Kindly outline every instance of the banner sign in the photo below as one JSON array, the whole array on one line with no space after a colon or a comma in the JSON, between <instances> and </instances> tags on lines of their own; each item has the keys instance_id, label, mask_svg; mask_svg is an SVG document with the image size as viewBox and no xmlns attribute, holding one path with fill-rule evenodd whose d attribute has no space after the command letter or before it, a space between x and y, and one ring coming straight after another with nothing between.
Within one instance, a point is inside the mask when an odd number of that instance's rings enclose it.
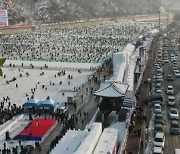
<instances>
[{"instance_id":1,"label":"banner sign","mask_svg":"<svg viewBox=\"0 0 180 154\"><path fill-rule=\"evenodd\" d=\"M8 15L7 10L3 9L5 10L0 10L0 26L4 26L2 27L7 26L8 26Z\"/></svg>"},{"instance_id":2,"label":"banner sign","mask_svg":"<svg viewBox=\"0 0 180 154\"><path fill-rule=\"evenodd\" d=\"M8 28L13 29L26 28L32 28L32 25L11 25L13 26L8 26Z\"/></svg>"}]
</instances>

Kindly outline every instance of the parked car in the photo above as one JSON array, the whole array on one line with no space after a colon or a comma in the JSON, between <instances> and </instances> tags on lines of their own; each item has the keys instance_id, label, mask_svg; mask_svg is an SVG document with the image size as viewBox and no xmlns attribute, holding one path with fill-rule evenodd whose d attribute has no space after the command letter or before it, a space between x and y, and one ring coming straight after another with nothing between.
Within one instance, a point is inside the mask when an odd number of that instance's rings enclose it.
<instances>
[{"instance_id":1,"label":"parked car","mask_svg":"<svg viewBox=\"0 0 180 154\"><path fill-rule=\"evenodd\" d=\"M174 52L175 56L179 56L179 54L176 50L176 52Z\"/></svg>"},{"instance_id":2,"label":"parked car","mask_svg":"<svg viewBox=\"0 0 180 154\"><path fill-rule=\"evenodd\" d=\"M154 133L156 134L158 132L164 132L164 126L161 124L155 124L154 127Z\"/></svg>"},{"instance_id":3,"label":"parked car","mask_svg":"<svg viewBox=\"0 0 180 154\"><path fill-rule=\"evenodd\" d=\"M178 66L179 65L178 62L174 61L173 64L173 66Z\"/></svg>"},{"instance_id":4,"label":"parked car","mask_svg":"<svg viewBox=\"0 0 180 154\"><path fill-rule=\"evenodd\" d=\"M174 94L174 89L172 85L169 85L167 88L167 94L172 95Z\"/></svg>"},{"instance_id":5,"label":"parked car","mask_svg":"<svg viewBox=\"0 0 180 154\"><path fill-rule=\"evenodd\" d=\"M175 108L170 108L169 111L169 115L170 119L174 119L178 120L179 118L179 114L177 109Z\"/></svg>"},{"instance_id":6,"label":"parked car","mask_svg":"<svg viewBox=\"0 0 180 154\"><path fill-rule=\"evenodd\" d=\"M163 78L159 78L154 80L156 81L154 82L158 83L162 83L163 82Z\"/></svg>"},{"instance_id":7,"label":"parked car","mask_svg":"<svg viewBox=\"0 0 180 154\"><path fill-rule=\"evenodd\" d=\"M34 146L32 145L27 145L21 150L20 154L28 154L32 151L34 150Z\"/></svg>"},{"instance_id":8,"label":"parked car","mask_svg":"<svg viewBox=\"0 0 180 154\"><path fill-rule=\"evenodd\" d=\"M179 69L175 67L173 69L174 74L179 73L180 73Z\"/></svg>"},{"instance_id":9,"label":"parked car","mask_svg":"<svg viewBox=\"0 0 180 154\"><path fill-rule=\"evenodd\" d=\"M170 133L174 135L176 135L180 134L180 129L179 122L177 121L173 121L175 120L171 121L170 129Z\"/></svg>"},{"instance_id":10,"label":"parked car","mask_svg":"<svg viewBox=\"0 0 180 154\"><path fill-rule=\"evenodd\" d=\"M156 83L155 86L156 89L161 89L162 88L162 84L160 83Z\"/></svg>"},{"instance_id":11,"label":"parked car","mask_svg":"<svg viewBox=\"0 0 180 154\"><path fill-rule=\"evenodd\" d=\"M176 104L175 99L175 97L173 96L168 96L168 100L167 104L171 106L174 106Z\"/></svg>"},{"instance_id":12,"label":"parked car","mask_svg":"<svg viewBox=\"0 0 180 154\"><path fill-rule=\"evenodd\" d=\"M173 81L174 80L172 76L173 75L168 75L167 77L167 81Z\"/></svg>"},{"instance_id":13,"label":"parked car","mask_svg":"<svg viewBox=\"0 0 180 154\"><path fill-rule=\"evenodd\" d=\"M163 154L163 149L160 147L154 147L153 150L153 154Z\"/></svg>"},{"instance_id":14,"label":"parked car","mask_svg":"<svg viewBox=\"0 0 180 154\"><path fill-rule=\"evenodd\" d=\"M149 102L156 101L158 101L163 102L163 98L162 95L152 94L149 96Z\"/></svg>"},{"instance_id":15,"label":"parked car","mask_svg":"<svg viewBox=\"0 0 180 154\"><path fill-rule=\"evenodd\" d=\"M155 135L154 142L154 146L164 148L165 141L165 137L164 133L161 132L157 132Z\"/></svg>"},{"instance_id":16,"label":"parked car","mask_svg":"<svg viewBox=\"0 0 180 154\"><path fill-rule=\"evenodd\" d=\"M155 114L154 121L155 124L164 124L164 120L162 114Z\"/></svg>"},{"instance_id":17,"label":"parked car","mask_svg":"<svg viewBox=\"0 0 180 154\"><path fill-rule=\"evenodd\" d=\"M180 72L175 72L174 74L176 78L180 78Z\"/></svg>"},{"instance_id":18,"label":"parked car","mask_svg":"<svg viewBox=\"0 0 180 154\"><path fill-rule=\"evenodd\" d=\"M159 103L155 103L157 104L154 104L154 113L161 113L161 105Z\"/></svg>"},{"instance_id":19,"label":"parked car","mask_svg":"<svg viewBox=\"0 0 180 154\"><path fill-rule=\"evenodd\" d=\"M162 90L160 89L155 89L155 93L158 95L162 95Z\"/></svg>"},{"instance_id":20,"label":"parked car","mask_svg":"<svg viewBox=\"0 0 180 154\"><path fill-rule=\"evenodd\" d=\"M164 58L164 63L169 63L169 62L168 58Z\"/></svg>"}]
</instances>

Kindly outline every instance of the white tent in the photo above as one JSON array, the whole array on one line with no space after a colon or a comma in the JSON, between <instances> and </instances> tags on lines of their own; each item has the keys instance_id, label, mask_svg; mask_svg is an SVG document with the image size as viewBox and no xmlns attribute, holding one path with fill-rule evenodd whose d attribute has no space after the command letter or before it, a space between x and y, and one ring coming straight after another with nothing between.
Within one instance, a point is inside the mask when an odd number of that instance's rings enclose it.
<instances>
[{"instance_id":1,"label":"white tent","mask_svg":"<svg viewBox=\"0 0 180 154\"><path fill-rule=\"evenodd\" d=\"M50 108L54 108L60 103L53 100L48 96L46 99L47 100L42 101L39 107Z\"/></svg>"},{"instance_id":2,"label":"white tent","mask_svg":"<svg viewBox=\"0 0 180 154\"><path fill-rule=\"evenodd\" d=\"M21 106L25 107L38 107L40 104L41 103L38 99L33 96L32 96L30 99Z\"/></svg>"}]
</instances>

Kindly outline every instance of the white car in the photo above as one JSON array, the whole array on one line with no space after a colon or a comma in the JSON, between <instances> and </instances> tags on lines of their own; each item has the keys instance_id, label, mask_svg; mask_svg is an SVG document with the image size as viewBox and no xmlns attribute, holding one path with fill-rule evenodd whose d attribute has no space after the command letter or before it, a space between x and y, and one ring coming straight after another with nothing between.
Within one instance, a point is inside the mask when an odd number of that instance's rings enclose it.
<instances>
[{"instance_id":1,"label":"white car","mask_svg":"<svg viewBox=\"0 0 180 154\"><path fill-rule=\"evenodd\" d=\"M163 154L163 149L160 147L154 147L153 150L153 154Z\"/></svg>"},{"instance_id":2,"label":"white car","mask_svg":"<svg viewBox=\"0 0 180 154\"><path fill-rule=\"evenodd\" d=\"M176 58L174 54L171 54L171 58L172 60Z\"/></svg>"},{"instance_id":3,"label":"white car","mask_svg":"<svg viewBox=\"0 0 180 154\"><path fill-rule=\"evenodd\" d=\"M174 68L173 70L174 74L179 73L180 73L179 69L178 68Z\"/></svg>"},{"instance_id":4,"label":"white car","mask_svg":"<svg viewBox=\"0 0 180 154\"><path fill-rule=\"evenodd\" d=\"M178 120L179 118L179 114L177 109L175 108L170 108L169 111L169 115L170 119L173 119Z\"/></svg>"},{"instance_id":5,"label":"white car","mask_svg":"<svg viewBox=\"0 0 180 154\"><path fill-rule=\"evenodd\" d=\"M157 78L163 78L162 74L157 74Z\"/></svg>"},{"instance_id":6,"label":"white car","mask_svg":"<svg viewBox=\"0 0 180 154\"><path fill-rule=\"evenodd\" d=\"M161 147L163 150L165 142L165 137L164 133L160 132L157 132L155 135L154 142L154 146L157 147Z\"/></svg>"},{"instance_id":7,"label":"white car","mask_svg":"<svg viewBox=\"0 0 180 154\"><path fill-rule=\"evenodd\" d=\"M169 62L168 58L164 58L164 63L169 63Z\"/></svg>"},{"instance_id":8,"label":"white car","mask_svg":"<svg viewBox=\"0 0 180 154\"><path fill-rule=\"evenodd\" d=\"M175 97L173 96L168 96L168 105L172 106L176 104L175 101Z\"/></svg>"},{"instance_id":9,"label":"white car","mask_svg":"<svg viewBox=\"0 0 180 154\"><path fill-rule=\"evenodd\" d=\"M162 68L159 67L157 68L156 69L157 72L162 72Z\"/></svg>"},{"instance_id":10,"label":"white car","mask_svg":"<svg viewBox=\"0 0 180 154\"><path fill-rule=\"evenodd\" d=\"M174 74L176 78L180 78L180 72L175 72Z\"/></svg>"},{"instance_id":11,"label":"white car","mask_svg":"<svg viewBox=\"0 0 180 154\"><path fill-rule=\"evenodd\" d=\"M162 90L160 89L156 89L155 93L158 95L162 95Z\"/></svg>"},{"instance_id":12,"label":"white car","mask_svg":"<svg viewBox=\"0 0 180 154\"><path fill-rule=\"evenodd\" d=\"M154 104L154 113L161 113L161 105L159 104Z\"/></svg>"},{"instance_id":13,"label":"white car","mask_svg":"<svg viewBox=\"0 0 180 154\"><path fill-rule=\"evenodd\" d=\"M179 56L179 53L178 52L174 52L175 56Z\"/></svg>"},{"instance_id":14,"label":"white car","mask_svg":"<svg viewBox=\"0 0 180 154\"><path fill-rule=\"evenodd\" d=\"M169 95L173 95L174 93L174 89L172 85L169 85L167 88L167 94Z\"/></svg>"},{"instance_id":15,"label":"white car","mask_svg":"<svg viewBox=\"0 0 180 154\"><path fill-rule=\"evenodd\" d=\"M155 68L160 66L158 65L160 64L155 63L155 66L154 64Z\"/></svg>"}]
</instances>

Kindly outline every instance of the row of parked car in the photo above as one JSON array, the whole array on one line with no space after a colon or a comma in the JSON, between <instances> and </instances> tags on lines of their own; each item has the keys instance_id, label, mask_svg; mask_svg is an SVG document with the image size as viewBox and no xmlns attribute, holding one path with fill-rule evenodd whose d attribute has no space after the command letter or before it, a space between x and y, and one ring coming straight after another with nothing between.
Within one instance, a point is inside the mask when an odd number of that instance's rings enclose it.
<instances>
[{"instance_id":1,"label":"row of parked car","mask_svg":"<svg viewBox=\"0 0 180 154\"><path fill-rule=\"evenodd\" d=\"M173 75L168 73L167 77L163 77L163 68L162 66L166 63L172 63L173 73L174 71L174 76L178 78L180 75L178 71L177 72L178 67L178 63L176 57L176 56L180 55L177 52L170 54L170 60L169 60L167 40L164 40L160 42L160 46L156 57L157 57L155 65L155 76L153 77L154 89L154 93L157 95L161 95L163 98L163 94L167 95L167 101L163 101L166 102L168 106L170 106L168 113L168 117L170 118L170 133L174 135L178 135L180 132L179 122L177 121L179 118L179 114L178 110L174 107L176 105L176 101L174 96L175 92L174 88L171 84L169 85L168 85L167 89L162 89L162 85L163 81L168 82L174 81ZM154 154L162 154L164 149L165 142L164 125L164 119L162 113L162 105L165 105L162 101L158 100L154 100L152 104L155 106L153 106L154 118L154 146L153 150Z\"/></svg>"}]
</instances>

